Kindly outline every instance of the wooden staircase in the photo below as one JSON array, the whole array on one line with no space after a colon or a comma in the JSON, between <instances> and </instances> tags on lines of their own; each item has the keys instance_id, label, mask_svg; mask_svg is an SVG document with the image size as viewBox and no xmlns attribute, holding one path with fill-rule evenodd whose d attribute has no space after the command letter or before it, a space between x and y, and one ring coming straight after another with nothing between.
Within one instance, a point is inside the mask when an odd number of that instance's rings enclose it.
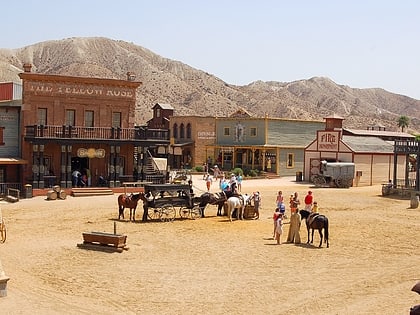
<instances>
[{"instance_id":1,"label":"wooden staircase","mask_svg":"<svg viewBox=\"0 0 420 315\"><path fill-rule=\"evenodd\" d=\"M71 193L73 197L90 196L110 195L114 194L113 190L109 188L93 188L89 187L87 188L72 188L72 192Z\"/></svg>"}]
</instances>

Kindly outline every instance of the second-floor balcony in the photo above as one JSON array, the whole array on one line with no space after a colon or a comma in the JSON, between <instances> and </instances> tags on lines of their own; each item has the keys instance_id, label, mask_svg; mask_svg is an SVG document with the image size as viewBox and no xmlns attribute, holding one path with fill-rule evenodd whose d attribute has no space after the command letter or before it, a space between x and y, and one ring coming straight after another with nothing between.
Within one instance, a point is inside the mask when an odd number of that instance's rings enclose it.
<instances>
[{"instance_id":1,"label":"second-floor balcony","mask_svg":"<svg viewBox=\"0 0 420 315\"><path fill-rule=\"evenodd\" d=\"M169 142L169 130L165 129L150 129L145 126L139 126L132 128L97 127L66 126L44 125L25 126L25 139L28 140L105 140L114 140L132 142L144 140L149 140Z\"/></svg>"}]
</instances>

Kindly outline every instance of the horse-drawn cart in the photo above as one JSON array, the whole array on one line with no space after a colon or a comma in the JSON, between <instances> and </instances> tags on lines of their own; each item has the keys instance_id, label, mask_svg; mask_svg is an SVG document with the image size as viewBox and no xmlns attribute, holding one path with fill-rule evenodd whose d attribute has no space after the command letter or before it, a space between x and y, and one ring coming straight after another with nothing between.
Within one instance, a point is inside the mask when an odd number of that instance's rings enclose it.
<instances>
[{"instance_id":1,"label":"horse-drawn cart","mask_svg":"<svg viewBox=\"0 0 420 315\"><path fill-rule=\"evenodd\" d=\"M151 184L146 186L145 184L144 191L147 201L144 202L144 208L143 221L149 220L173 221L176 216L176 211L175 207L179 207L179 214L181 218L191 217L193 219L201 217L202 214L201 209L195 201L191 186L187 184Z\"/></svg>"}]
</instances>

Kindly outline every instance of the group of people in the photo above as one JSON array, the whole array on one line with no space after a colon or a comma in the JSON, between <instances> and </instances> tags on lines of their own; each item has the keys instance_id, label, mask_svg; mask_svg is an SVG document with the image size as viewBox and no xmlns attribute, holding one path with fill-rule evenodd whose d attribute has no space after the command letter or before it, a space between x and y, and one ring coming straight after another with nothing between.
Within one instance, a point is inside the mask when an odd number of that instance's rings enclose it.
<instances>
[{"instance_id":1,"label":"group of people","mask_svg":"<svg viewBox=\"0 0 420 315\"><path fill-rule=\"evenodd\" d=\"M222 173L217 166L216 164L214 168L214 173L213 178L208 172L204 174L203 178L206 182L206 187L208 192L210 192L210 189L214 180L215 182L219 177L219 187L221 191L231 191L235 194L240 194L242 189L242 182L243 178L241 174L237 175L237 176L233 173L232 173L230 178L226 178L223 171Z\"/></svg>"},{"instance_id":2,"label":"group of people","mask_svg":"<svg viewBox=\"0 0 420 315\"><path fill-rule=\"evenodd\" d=\"M299 211L300 202L298 193L294 191L294 194L291 194L289 198L289 205L291 214L290 221L290 227L287 239L287 242L301 243L299 233L301 222ZM274 226L273 235L273 239L275 239L278 245L282 243L281 238L283 231L283 226L284 222L286 209L284 199L283 192L279 191L276 198L276 208L273 217ZM308 191L308 192L304 199L304 209L310 212L318 213L319 209L316 201L314 201L314 197L312 191Z\"/></svg>"},{"instance_id":3,"label":"group of people","mask_svg":"<svg viewBox=\"0 0 420 315\"><path fill-rule=\"evenodd\" d=\"M72 181L73 187L90 187L91 185L91 175L90 170L86 168L82 171L84 172L80 172L79 169L75 169L72 173Z\"/></svg>"}]
</instances>

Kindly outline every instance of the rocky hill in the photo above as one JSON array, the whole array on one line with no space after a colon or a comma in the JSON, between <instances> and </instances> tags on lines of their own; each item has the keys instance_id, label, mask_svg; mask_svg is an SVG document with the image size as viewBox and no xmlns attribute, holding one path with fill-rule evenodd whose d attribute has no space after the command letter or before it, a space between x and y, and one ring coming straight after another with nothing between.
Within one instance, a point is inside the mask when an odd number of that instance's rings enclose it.
<instances>
[{"instance_id":1,"label":"rocky hill","mask_svg":"<svg viewBox=\"0 0 420 315\"><path fill-rule=\"evenodd\" d=\"M69 38L61 40L43 42L17 49L0 49L0 81L8 81L21 82L17 74L23 71L23 63L33 63L32 71L39 73L108 78L125 79L128 71L136 73L136 80L143 82L138 94L136 114L136 121L140 124L151 118L151 107L158 102L171 104L175 109L176 115L227 116L242 107L255 116L263 116L306 119L323 119L326 115L336 114L344 117L344 127L364 129L370 125L381 125L392 131L398 130L397 121L402 114L410 118L409 132L420 132L420 101L401 95L391 93L381 89L357 89L337 84L327 78L315 77L310 79L291 82L267 82L257 81L245 86L231 85L204 71L193 68L181 62L162 57L145 48L123 41L100 38Z\"/></svg>"}]
</instances>

